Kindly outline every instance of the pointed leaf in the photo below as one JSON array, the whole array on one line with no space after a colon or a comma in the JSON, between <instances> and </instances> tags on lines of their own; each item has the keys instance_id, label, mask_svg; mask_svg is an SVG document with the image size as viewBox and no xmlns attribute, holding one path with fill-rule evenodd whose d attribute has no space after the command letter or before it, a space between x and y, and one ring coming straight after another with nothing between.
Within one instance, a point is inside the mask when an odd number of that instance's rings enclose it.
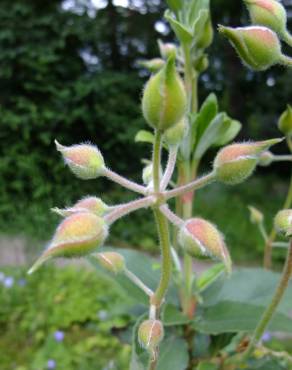
<instances>
[{"instance_id":1,"label":"pointed leaf","mask_svg":"<svg viewBox=\"0 0 292 370\"><path fill-rule=\"evenodd\" d=\"M164 17L170 23L171 27L182 44L191 43L193 39L193 35L190 30L189 30L181 23L174 19L170 11L168 10L166 10Z\"/></svg>"},{"instance_id":2,"label":"pointed leaf","mask_svg":"<svg viewBox=\"0 0 292 370\"><path fill-rule=\"evenodd\" d=\"M150 132L145 130L139 130L135 137L135 142L144 142L153 144L154 142L154 137L153 133Z\"/></svg>"},{"instance_id":3,"label":"pointed leaf","mask_svg":"<svg viewBox=\"0 0 292 370\"><path fill-rule=\"evenodd\" d=\"M214 146L223 146L227 144L233 140L238 134L242 127L242 125L239 121L235 120L233 120L228 117L229 122L229 126L225 132L221 134L213 145Z\"/></svg>"},{"instance_id":4,"label":"pointed leaf","mask_svg":"<svg viewBox=\"0 0 292 370\"><path fill-rule=\"evenodd\" d=\"M187 344L185 340L173 336L171 337L167 337L162 343L160 347L160 353L158 362L156 370L184 370L188 367L189 358Z\"/></svg>"}]
</instances>

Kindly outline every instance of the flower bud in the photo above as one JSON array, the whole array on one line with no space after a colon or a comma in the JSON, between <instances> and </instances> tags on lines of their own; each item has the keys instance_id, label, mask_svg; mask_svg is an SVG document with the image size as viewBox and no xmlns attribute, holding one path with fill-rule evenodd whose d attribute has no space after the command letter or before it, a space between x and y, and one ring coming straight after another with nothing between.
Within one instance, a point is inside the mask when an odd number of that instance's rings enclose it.
<instances>
[{"instance_id":1,"label":"flower bud","mask_svg":"<svg viewBox=\"0 0 292 370\"><path fill-rule=\"evenodd\" d=\"M156 74L152 76L145 86L142 102L142 108L144 116L149 125L158 130L163 131L173 126L182 119L185 113L187 100L183 83L179 75L176 71L174 58L170 58L162 69Z\"/></svg>"},{"instance_id":2,"label":"flower bud","mask_svg":"<svg viewBox=\"0 0 292 370\"><path fill-rule=\"evenodd\" d=\"M143 321L138 330L138 339L140 344L143 348L148 350L151 351L155 349L162 340L164 335L164 330L161 321L157 320L153 320L149 319L150 320Z\"/></svg>"},{"instance_id":3,"label":"flower bud","mask_svg":"<svg viewBox=\"0 0 292 370\"><path fill-rule=\"evenodd\" d=\"M151 185L153 182L153 165L154 164L150 163L145 167L144 168L142 174L143 184L152 186ZM160 179L162 176L162 170L160 167Z\"/></svg>"},{"instance_id":4,"label":"flower bud","mask_svg":"<svg viewBox=\"0 0 292 370\"><path fill-rule=\"evenodd\" d=\"M219 32L223 33L229 40L238 53L244 63L245 64L252 69L260 71L265 70L274 65L281 62L282 57L281 50L281 44L275 32L265 27L257 26L233 28L229 27L219 26Z\"/></svg>"},{"instance_id":5,"label":"flower bud","mask_svg":"<svg viewBox=\"0 0 292 370\"><path fill-rule=\"evenodd\" d=\"M89 212L81 212L72 215L63 220L57 229L54 236L47 249L36 262L28 272L32 273L46 261L52 258L61 257L69 258L72 257L80 257L85 256L95 251L98 247L102 245L108 234L108 228L103 219Z\"/></svg>"},{"instance_id":6,"label":"flower bud","mask_svg":"<svg viewBox=\"0 0 292 370\"><path fill-rule=\"evenodd\" d=\"M195 59L194 63L194 67L197 72L202 73L208 68L209 64L208 56L206 54L202 54L202 55Z\"/></svg>"},{"instance_id":7,"label":"flower bud","mask_svg":"<svg viewBox=\"0 0 292 370\"><path fill-rule=\"evenodd\" d=\"M105 268L107 270L111 272L116 274L124 271L125 267L125 262L124 258L121 254L114 252L101 252L103 253L94 254L101 266Z\"/></svg>"},{"instance_id":8,"label":"flower bud","mask_svg":"<svg viewBox=\"0 0 292 370\"><path fill-rule=\"evenodd\" d=\"M62 217L66 217L72 214L80 212L91 212L98 216L103 216L109 208L100 198L94 197L89 196L80 200L71 207L65 209L53 208L52 211L62 216Z\"/></svg>"},{"instance_id":9,"label":"flower bud","mask_svg":"<svg viewBox=\"0 0 292 370\"><path fill-rule=\"evenodd\" d=\"M286 236L291 236L292 234L292 209L285 209L278 212L274 219L274 225L277 232L285 235Z\"/></svg>"},{"instance_id":10,"label":"flower bud","mask_svg":"<svg viewBox=\"0 0 292 370\"><path fill-rule=\"evenodd\" d=\"M165 64L165 62L163 59L159 58L154 58L154 59L142 61L139 62L140 65L146 68L151 72L156 72L160 70Z\"/></svg>"},{"instance_id":11,"label":"flower bud","mask_svg":"<svg viewBox=\"0 0 292 370\"><path fill-rule=\"evenodd\" d=\"M283 112L279 119L278 123L278 127L281 132L286 136L292 136L292 107L289 105L287 105L287 109Z\"/></svg>"},{"instance_id":12,"label":"flower bud","mask_svg":"<svg viewBox=\"0 0 292 370\"><path fill-rule=\"evenodd\" d=\"M163 58L167 60L168 58L173 57L175 58L176 56L177 49L175 44L171 43L164 43L160 40L158 40L158 44L161 56Z\"/></svg>"},{"instance_id":13,"label":"flower bud","mask_svg":"<svg viewBox=\"0 0 292 370\"><path fill-rule=\"evenodd\" d=\"M180 143L187 134L188 130L188 125L185 117L174 126L165 131L164 135L164 139L166 143L170 146L175 146L180 144Z\"/></svg>"},{"instance_id":14,"label":"flower bud","mask_svg":"<svg viewBox=\"0 0 292 370\"><path fill-rule=\"evenodd\" d=\"M246 4L250 14L251 19L253 24L260 25L267 27L274 31L280 35L285 34L286 30L287 18L286 11L283 5L279 1L275 0L244 0Z\"/></svg>"},{"instance_id":15,"label":"flower bud","mask_svg":"<svg viewBox=\"0 0 292 370\"><path fill-rule=\"evenodd\" d=\"M201 34L197 41L197 47L200 49L205 49L209 47L213 41L214 33L210 17L206 23L205 28Z\"/></svg>"},{"instance_id":16,"label":"flower bud","mask_svg":"<svg viewBox=\"0 0 292 370\"><path fill-rule=\"evenodd\" d=\"M259 210L252 206L248 206L248 208L250 212L250 221L255 224L261 224L263 221L264 217L262 213Z\"/></svg>"},{"instance_id":17,"label":"flower bud","mask_svg":"<svg viewBox=\"0 0 292 370\"><path fill-rule=\"evenodd\" d=\"M55 141L56 146L58 151L60 151L66 163L74 174L78 177L82 179L92 179L96 178L101 175L102 175L104 167L104 161L103 157L97 147L93 145L89 144L84 144L74 145L67 147L64 146Z\"/></svg>"},{"instance_id":18,"label":"flower bud","mask_svg":"<svg viewBox=\"0 0 292 370\"><path fill-rule=\"evenodd\" d=\"M258 162L259 156L262 152L266 151L269 147L282 141L282 139L272 139L269 140L251 143L240 143L229 145L220 150L215 159L214 164L214 170L218 181L232 185L237 184L242 182L250 176L254 170Z\"/></svg>"},{"instance_id":19,"label":"flower bud","mask_svg":"<svg viewBox=\"0 0 292 370\"><path fill-rule=\"evenodd\" d=\"M274 159L274 155L269 151L266 151L260 154L258 163L259 165L264 167L268 166L272 163Z\"/></svg>"},{"instance_id":20,"label":"flower bud","mask_svg":"<svg viewBox=\"0 0 292 370\"><path fill-rule=\"evenodd\" d=\"M199 218L193 218L186 221L179 231L179 242L186 252L195 257L208 256L212 258L216 258L224 263L227 271L230 272L232 263L228 250L226 247L223 236L217 229L215 225L203 219Z\"/></svg>"}]
</instances>

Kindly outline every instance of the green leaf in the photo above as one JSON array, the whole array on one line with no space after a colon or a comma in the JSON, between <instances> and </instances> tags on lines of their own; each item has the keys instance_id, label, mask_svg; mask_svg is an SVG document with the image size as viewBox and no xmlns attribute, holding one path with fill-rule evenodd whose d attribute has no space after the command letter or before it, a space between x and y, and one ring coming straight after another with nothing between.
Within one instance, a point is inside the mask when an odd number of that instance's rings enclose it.
<instances>
[{"instance_id":1,"label":"green leaf","mask_svg":"<svg viewBox=\"0 0 292 370\"><path fill-rule=\"evenodd\" d=\"M200 10L199 13L198 17L195 22L193 28L193 33L197 39L205 30L205 26L208 20L209 16L209 11L207 10Z\"/></svg>"},{"instance_id":2,"label":"green leaf","mask_svg":"<svg viewBox=\"0 0 292 370\"><path fill-rule=\"evenodd\" d=\"M180 41L182 44L191 43L193 39L193 35L190 30L189 30L181 23L174 19L170 11L168 10L166 10L164 17L170 24L177 37Z\"/></svg>"},{"instance_id":3,"label":"green leaf","mask_svg":"<svg viewBox=\"0 0 292 370\"><path fill-rule=\"evenodd\" d=\"M135 142L142 142L149 143L153 144L154 142L154 137L153 133L145 130L139 130L135 137Z\"/></svg>"},{"instance_id":4,"label":"green leaf","mask_svg":"<svg viewBox=\"0 0 292 370\"><path fill-rule=\"evenodd\" d=\"M180 9L181 10L183 4L183 0L166 0L166 1L168 5L171 10L177 13Z\"/></svg>"},{"instance_id":5,"label":"green leaf","mask_svg":"<svg viewBox=\"0 0 292 370\"><path fill-rule=\"evenodd\" d=\"M231 279L218 279L203 292L202 296L204 300L202 305L200 305L201 311L198 310L198 314L194 324L197 330L207 333L217 334L229 332L248 331L254 330L264 310L271 300L277 285L280 278L279 274L261 269L239 269L232 273ZM292 285L291 283L285 295L278 308L268 329L274 331L292 332L292 321L290 316L292 296Z\"/></svg>"},{"instance_id":6,"label":"green leaf","mask_svg":"<svg viewBox=\"0 0 292 370\"><path fill-rule=\"evenodd\" d=\"M160 349L160 353L158 362L156 370L184 370L188 367L189 358L187 344L185 340L172 336L165 339L162 343Z\"/></svg>"},{"instance_id":7,"label":"green leaf","mask_svg":"<svg viewBox=\"0 0 292 370\"><path fill-rule=\"evenodd\" d=\"M100 251L114 251L123 255L126 261L127 268L139 277L147 286L153 290L155 290L158 284L160 277L160 269L155 269L154 266L157 262L153 259L143 253L134 250L105 247L100 249ZM88 259L96 269L97 273L111 281L114 285L118 287L126 299L143 304L147 305L149 304L149 300L145 293L133 283L125 276L123 274L115 275L102 268L94 257L89 257ZM168 290L167 301L174 304L178 303L177 293L173 284Z\"/></svg>"},{"instance_id":8,"label":"green leaf","mask_svg":"<svg viewBox=\"0 0 292 370\"><path fill-rule=\"evenodd\" d=\"M163 310L162 315L162 320L165 326L170 326L183 325L189 322L190 322L189 318L184 315L183 314L178 308L179 307L170 304L166 304Z\"/></svg>"},{"instance_id":9,"label":"green leaf","mask_svg":"<svg viewBox=\"0 0 292 370\"><path fill-rule=\"evenodd\" d=\"M194 120L192 124L192 135L193 139L192 148L194 147L195 141L199 142L204 132L213 119L214 119L218 112L218 103L216 95L212 92L206 99L202 105L200 111L194 118Z\"/></svg>"},{"instance_id":10,"label":"green leaf","mask_svg":"<svg viewBox=\"0 0 292 370\"><path fill-rule=\"evenodd\" d=\"M225 264L220 263L216 264L204 272L202 274L197 280L196 282L196 286L199 292L201 292L208 288L211 284L215 282L225 271L226 269L224 265Z\"/></svg>"},{"instance_id":11,"label":"green leaf","mask_svg":"<svg viewBox=\"0 0 292 370\"><path fill-rule=\"evenodd\" d=\"M200 11L205 9L206 10L208 11L209 9L209 0L192 0L185 4L188 5L188 9L186 12L187 15L188 13L188 24L193 25L198 21L198 17L200 16Z\"/></svg>"},{"instance_id":12,"label":"green leaf","mask_svg":"<svg viewBox=\"0 0 292 370\"><path fill-rule=\"evenodd\" d=\"M197 370L217 370L218 368L218 366L209 362L205 362L205 360L203 363L202 361L196 369Z\"/></svg>"},{"instance_id":13,"label":"green leaf","mask_svg":"<svg viewBox=\"0 0 292 370\"><path fill-rule=\"evenodd\" d=\"M242 127L242 125L239 121L235 120L232 120L232 119L228 117L227 119L229 120L229 126L224 133L221 134L213 145L214 146L223 146L227 144L233 140L238 134Z\"/></svg>"}]
</instances>

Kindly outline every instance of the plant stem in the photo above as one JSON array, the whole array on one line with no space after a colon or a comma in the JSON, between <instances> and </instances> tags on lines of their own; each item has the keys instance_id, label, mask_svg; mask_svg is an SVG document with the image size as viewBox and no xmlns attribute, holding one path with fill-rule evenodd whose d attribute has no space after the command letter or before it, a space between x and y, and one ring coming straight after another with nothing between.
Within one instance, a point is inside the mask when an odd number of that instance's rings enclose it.
<instances>
[{"instance_id":1,"label":"plant stem","mask_svg":"<svg viewBox=\"0 0 292 370\"><path fill-rule=\"evenodd\" d=\"M273 156L273 160L274 162L287 161L292 161L292 155L275 155Z\"/></svg>"},{"instance_id":2,"label":"plant stem","mask_svg":"<svg viewBox=\"0 0 292 370\"><path fill-rule=\"evenodd\" d=\"M146 187L143 186L131 181L116 173L108 168L105 168L103 174L106 177L114 182L118 183L120 185L125 188L141 194L145 195L147 194L147 190Z\"/></svg>"},{"instance_id":3,"label":"plant stem","mask_svg":"<svg viewBox=\"0 0 292 370\"><path fill-rule=\"evenodd\" d=\"M168 218L168 220L176 226L179 227L183 224L184 221L169 209L169 207L165 204L161 206L160 205L160 209L163 214Z\"/></svg>"},{"instance_id":4,"label":"plant stem","mask_svg":"<svg viewBox=\"0 0 292 370\"><path fill-rule=\"evenodd\" d=\"M264 312L255 330L249 345L246 350L242 355L241 360L244 361L248 358L253 350L255 345L259 342L264 332L271 320L282 298L289 283L290 278L292 273L292 240L290 240L290 245L287 254L285 265L283 271L282 276L279 283L274 295L270 303Z\"/></svg>"},{"instance_id":5,"label":"plant stem","mask_svg":"<svg viewBox=\"0 0 292 370\"><path fill-rule=\"evenodd\" d=\"M155 132L155 137L153 151L153 180L154 190L157 194L160 190L160 173L161 153L161 142L162 136L161 131L157 130Z\"/></svg>"},{"instance_id":6,"label":"plant stem","mask_svg":"<svg viewBox=\"0 0 292 370\"><path fill-rule=\"evenodd\" d=\"M124 269L124 273L128 278L130 280L137 286L142 290L146 293L145 294L149 296L150 298L153 294L153 291L141 281L139 277L137 276L132 272L126 268Z\"/></svg>"},{"instance_id":7,"label":"plant stem","mask_svg":"<svg viewBox=\"0 0 292 370\"><path fill-rule=\"evenodd\" d=\"M164 173L163 177L161 181L161 185L160 186L162 191L164 191L169 183L173 174L175 168L177 156L178 148L177 146L171 146L169 150L168 162L167 163L166 169Z\"/></svg>"},{"instance_id":8,"label":"plant stem","mask_svg":"<svg viewBox=\"0 0 292 370\"><path fill-rule=\"evenodd\" d=\"M283 39L288 45L292 47L292 36L287 30L283 36Z\"/></svg>"},{"instance_id":9,"label":"plant stem","mask_svg":"<svg viewBox=\"0 0 292 370\"><path fill-rule=\"evenodd\" d=\"M282 54L280 61L281 64L287 67L292 67L292 58L288 56Z\"/></svg>"},{"instance_id":10,"label":"plant stem","mask_svg":"<svg viewBox=\"0 0 292 370\"><path fill-rule=\"evenodd\" d=\"M259 230L265 242L269 241L268 240L268 236L265 228L263 222L261 222L258 224Z\"/></svg>"},{"instance_id":11,"label":"plant stem","mask_svg":"<svg viewBox=\"0 0 292 370\"><path fill-rule=\"evenodd\" d=\"M166 200L175 197L182 195L193 190L195 190L204 187L209 184L213 182L214 182L216 177L214 172L212 172L208 174L185 185L176 188L172 190L168 191L164 193L164 197Z\"/></svg>"},{"instance_id":12,"label":"plant stem","mask_svg":"<svg viewBox=\"0 0 292 370\"><path fill-rule=\"evenodd\" d=\"M150 196L144 198L138 199L120 206L116 208L112 211L106 215L104 216L104 220L109 224L113 223L117 220L127 215L132 212L142 208L146 208L152 205L154 201L154 197Z\"/></svg>"}]
</instances>

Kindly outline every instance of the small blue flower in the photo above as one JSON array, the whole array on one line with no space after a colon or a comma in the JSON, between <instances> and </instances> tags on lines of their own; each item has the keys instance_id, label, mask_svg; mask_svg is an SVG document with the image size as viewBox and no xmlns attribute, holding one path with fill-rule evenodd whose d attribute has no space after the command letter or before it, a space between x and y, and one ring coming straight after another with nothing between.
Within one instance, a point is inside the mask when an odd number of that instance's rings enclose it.
<instances>
[{"instance_id":1,"label":"small blue flower","mask_svg":"<svg viewBox=\"0 0 292 370\"><path fill-rule=\"evenodd\" d=\"M26 279L22 278L18 280L18 285L22 287L26 285Z\"/></svg>"},{"instance_id":2,"label":"small blue flower","mask_svg":"<svg viewBox=\"0 0 292 370\"><path fill-rule=\"evenodd\" d=\"M10 276L8 276L4 278L3 285L7 288L11 288L14 284L14 278Z\"/></svg>"},{"instance_id":3,"label":"small blue flower","mask_svg":"<svg viewBox=\"0 0 292 370\"><path fill-rule=\"evenodd\" d=\"M54 337L57 342L62 342L64 338L65 335L63 334L65 333L59 330L58 330L54 333Z\"/></svg>"},{"instance_id":4,"label":"small blue flower","mask_svg":"<svg viewBox=\"0 0 292 370\"><path fill-rule=\"evenodd\" d=\"M265 332L262 337L261 339L263 342L267 342L271 340L272 338L272 336L270 332Z\"/></svg>"},{"instance_id":5,"label":"small blue flower","mask_svg":"<svg viewBox=\"0 0 292 370\"><path fill-rule=\"evenodd\" d=\"M52 359L49 359L47 362L47 369L55 369L56 367L56 361Z\"/></svg>"}]
</instances>

